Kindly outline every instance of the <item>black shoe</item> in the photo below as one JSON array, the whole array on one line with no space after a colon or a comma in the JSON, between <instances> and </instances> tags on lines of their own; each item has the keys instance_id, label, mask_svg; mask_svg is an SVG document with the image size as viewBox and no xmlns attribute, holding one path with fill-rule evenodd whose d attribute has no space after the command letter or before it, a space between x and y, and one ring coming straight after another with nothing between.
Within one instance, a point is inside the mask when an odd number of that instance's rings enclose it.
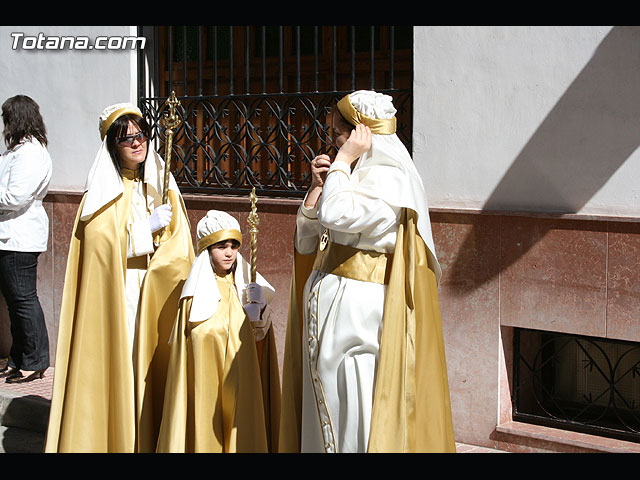
<instances>
[{"instance_id":1,"label":"black shoe","mask_svg":"<svg viewBox=\"0 0 640 480\"><path fill-rule=\"evenodd\" d=\"M16 374L21 372L17 369L13 368L7 366L7 367L0 372L0 378L2 378L12 376Z\"/></svg>"},{"instance_id":2,"label":"black shoe","mask_svg":"<svg viewBox=\"0 0 640 480\"><path fill-rule=\"evenodd\" d=\"M23 376L22 372L18 371L13 375L8 376L5 381L8 383L24 383L32 381L37 379L41 379L44 377L44 373L46 369L35 371L27 376Z\"/></svg>"}]
</instances>

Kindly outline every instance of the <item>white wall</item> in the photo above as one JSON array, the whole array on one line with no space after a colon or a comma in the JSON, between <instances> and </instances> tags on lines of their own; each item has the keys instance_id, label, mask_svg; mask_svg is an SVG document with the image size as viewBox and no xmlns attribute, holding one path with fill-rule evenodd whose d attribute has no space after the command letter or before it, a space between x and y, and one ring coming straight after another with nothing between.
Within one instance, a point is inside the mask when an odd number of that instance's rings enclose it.
<instances>
[{"instance_id":1,"label":"white wall","mask_svg":"<svg viewBox=\"0 0 640 480\"><path fill-rule=\"evenodd\" d=\"M100 36L116 37L136 36L136 28L125 26L0 26L0 102L14 95L23 94L30 96L39 104L48 132L49 148L54 164L54 168L50 190L82 191L88 171L99 146L98 117L106 106L120 102L136 102L136 54L133 50L90 49L61 49L57 50L30 48L34 42L24 42L25 37L37 38L40 32L48 39L64 36L88 37L92 43ZM24 33L16 45L20 48L13 49L16 37L11 33Z\"/></svg>"},{"instance_id":2,"label":"white wall","mask_svg":"<svg viewBox=\"0 0 640 480\"><path fill-rule=\"evenodd\" d=\"M416 26L414 32L414 156L427 188L431 207L553 212L635 216L640 214L640 95L640 27L554 26Z\"/></svg>"},{"instance_id":3,"label":"white wall","mask_svg":"<svg viewBox=\"0 0 640 480\"><path fill-rule=\"evenodd\" d=\"M640 27L554 26L416 26L414 40L414 158L425 180L431 207L562 212L634 216L640 215L640 120ZM122 101L136 101L136 54L130 50L73 50L13 49L14 31L34 38L41 32L47 36L136 36L134 26L0 26L0 101L19 93L32 96L40 105L48 129L54 168L51 190L81 190L98 145L97 118L105 106Z\"/></svg>"}]
</instances>

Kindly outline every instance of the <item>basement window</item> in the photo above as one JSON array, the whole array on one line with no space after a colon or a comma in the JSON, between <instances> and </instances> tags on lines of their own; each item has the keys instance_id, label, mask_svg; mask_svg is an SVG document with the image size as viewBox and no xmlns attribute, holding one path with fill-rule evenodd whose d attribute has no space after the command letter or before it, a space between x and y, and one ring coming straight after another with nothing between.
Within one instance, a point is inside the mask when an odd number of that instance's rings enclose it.
<instances>
[{"instance_id":1,"label":"basement window","mask_svg":"<svg viewBox=\"0 0 640 480\"><path fill-rule=\"evenodd\" d=\"M592 434L640 443L640 343L525 329L514 329L514 374L513 419L518 421Z\"/></svg>"}]
</instances>

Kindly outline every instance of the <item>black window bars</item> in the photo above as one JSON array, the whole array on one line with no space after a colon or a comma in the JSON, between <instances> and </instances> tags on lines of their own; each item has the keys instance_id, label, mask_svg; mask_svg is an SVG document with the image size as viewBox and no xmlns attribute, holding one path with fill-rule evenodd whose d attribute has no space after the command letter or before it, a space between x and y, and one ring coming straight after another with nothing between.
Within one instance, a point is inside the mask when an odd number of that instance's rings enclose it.
<instances>
[{"instance_id":1,"label":"black window bars","mask_svg":"<svg viewBox=\"0 0 640 480\"><path fill-rule=\"evenodd\" d=\"M572 430L631 441L640 442L640 343L524 329L514 329L514 363L513 416L514 420Z\"/></svg>"},{"instance_id":2,"label":"black window bars","mask_svg":"<svg viewBox=\"0 0 640 480\"><path fill-rule=\"evenodd\" d=\"M295 197L304 195L310 183L309 163L318 153L332 153L330 109L343 95L358 89L373 89L391 95L398 110L398 134L411 152L413 59L412 55L413 31L411 26L167 26L163 27L140 27L140 35L146 37L149 45L140 57L140 107L153 127L155 146L162 153L164 148L164 133L158 121L164 113L164 102L173 90L182 104L178 111L183 121L173 137L172 170L183 192L244 194L253 187L264 195Z\"/></svg>"}]
</instances>

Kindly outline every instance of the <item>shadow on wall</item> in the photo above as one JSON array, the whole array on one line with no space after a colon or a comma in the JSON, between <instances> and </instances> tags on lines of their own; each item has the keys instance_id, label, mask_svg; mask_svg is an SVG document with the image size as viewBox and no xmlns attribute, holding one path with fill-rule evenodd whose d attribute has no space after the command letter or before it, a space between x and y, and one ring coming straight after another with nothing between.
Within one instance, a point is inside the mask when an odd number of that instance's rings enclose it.
<instances>
[{"instance_id":1,"label":"shadow on wall","mask_svg":"<svg viewBox=\"0 0 640 480\"><path fill-rule=\"evenodd\" d=\"M599 45L591 59L557 103L519 154L483 207L483 212L541 212L559 215L578 212L618 169L640 144L640 27L614 27ZM475 247L477 232L470 230L449 273L452 281L457 283L463 280L464 264L476 261L479 253ZM493 267L483 272L475 288L479 287L520 258L512 257L498 262L490 262ZM521 256L535 244L530 242L521 252ZM547 233L543 231L536 237L539 242Z\"/></svg>"}]
</instances>

